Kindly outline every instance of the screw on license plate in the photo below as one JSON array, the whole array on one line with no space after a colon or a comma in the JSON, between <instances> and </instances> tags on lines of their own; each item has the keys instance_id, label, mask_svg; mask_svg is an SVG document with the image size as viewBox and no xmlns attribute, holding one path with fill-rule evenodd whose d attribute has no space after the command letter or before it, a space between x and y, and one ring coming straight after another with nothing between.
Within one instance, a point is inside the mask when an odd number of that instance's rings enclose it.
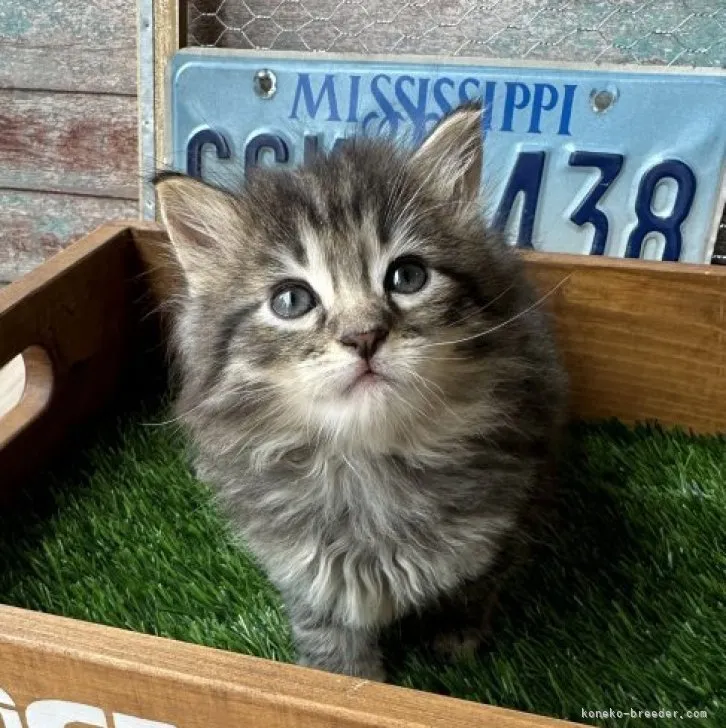
<instances>
[{"instance_id":1,"label":"screw on license plate","mask_svg":"<svg viewBox=\"0 0 726 728\"><path fill-rule=\"evenodd\" d=\"M593 110L597 113L603 113L612 107L617 100L618 96L618 91L616 87L608 85L607 87L600 89L595 89L591 92L590 99Z\"/></svg>"},{"instance_id":2,"label":"screw on license plate","mask_svg":"<svg viewBox=\"0 0 726 728\"><path fill-rule=\"evenodd\" d=\"M261 69L255 73L253 84L256 94L262 98L265 99L271 98L276 93L277 87L277 82L276 75L270 69Z\"/></svg>"}]
</instances>

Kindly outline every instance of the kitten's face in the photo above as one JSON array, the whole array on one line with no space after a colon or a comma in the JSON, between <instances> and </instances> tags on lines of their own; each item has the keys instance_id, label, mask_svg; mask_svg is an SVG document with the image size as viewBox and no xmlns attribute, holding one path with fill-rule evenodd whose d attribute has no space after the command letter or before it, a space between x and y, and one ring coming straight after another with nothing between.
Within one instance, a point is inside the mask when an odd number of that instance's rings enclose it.
<instances>
[{"instance_id":1,"label":"kitten's face","mask_svg":"<svg viewBox=\"0 0 726 728\"><path fill-rule=\"evenodd\" d=\"M187 279L189 296L179 324L188 375L226 406L256 417L276 431L287 428L318 438L385 444L467 405L494 360L484 333L511 314L511 256L499 241L488 237L475 208L481 164L479 110L465 109L445 120L415 155L407 155L384 144L356 143L295 173L258 171L235 198L184 178L170 177L160 183L163 214Z\"/></svg>"},{"instance_id":2,"label":"kitten's face","mask_svg":"<svg viewBox=\"0 0 726 728\"><path fill-rule=\"evenodd\" d=\"M438 267L440 235L417 228L411 218L386 221L378 200L365 200L366 190L359 190L362 199L360 217L352 213L348 197L357 193L354 189L336 188L332 194L343 203L333 212L326 185L311 175L302 185L311 195L293 212L290 208L296 245L277 249L276 260L268 260L255 271L257 295L248 303L252 308L238 327L230 369L276 387L286 403L297 410L297 417L317 429L339 432L349 427L364 437L368 428L381 427L382 419L395 417L410 424L417 412L430 414L450 387L445 358L452 347L443 344L457 315L458 284ZM335 225L328 217L335 214Z\"/></svg>"}]
</instances>

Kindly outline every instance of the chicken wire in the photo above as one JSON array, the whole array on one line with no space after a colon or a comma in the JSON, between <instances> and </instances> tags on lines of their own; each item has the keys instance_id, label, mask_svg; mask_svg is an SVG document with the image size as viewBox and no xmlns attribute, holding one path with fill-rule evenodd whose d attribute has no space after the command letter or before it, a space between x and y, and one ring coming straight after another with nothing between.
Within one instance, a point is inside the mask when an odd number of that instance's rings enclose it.
<instances>
[{"instance_id":1,"label":"chicken wire","mask_svg":"<svg viewBox=\"0 0 726 728\"><path fill-rule=\"evenodd\" d=\"M365 53L426 54L582 62L629 63L660 65L726 66L726 0L449 0L187 0L188 45L233 48Z\"/></svg>"}]
</instances>

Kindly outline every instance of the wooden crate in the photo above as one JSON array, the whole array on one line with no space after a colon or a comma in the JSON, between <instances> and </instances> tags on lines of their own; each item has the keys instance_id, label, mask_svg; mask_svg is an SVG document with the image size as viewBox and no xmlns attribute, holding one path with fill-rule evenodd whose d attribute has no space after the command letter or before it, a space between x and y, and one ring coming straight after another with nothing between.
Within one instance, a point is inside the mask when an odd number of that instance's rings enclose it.
<instances>
[{"instance_id":1,"label":"wooden crate","mask_svg":"<svg viewBox=\"0 0 726 728\"><path fill-rule=\"evenodd\" d=\"M53 728L73 724L123 728L226 728L232 726L283 728L323 726L432 727L480 726L518 728L575 724L375 683L46 615L0 606L0 722L6 728ZM161 354L163 327L150 312L175 286L159 254L164 234L156 224L121 223L103 226L0 293L0 364L24 351L27 370L26 387L21 403L0 421L0 502L11 509L13 492L61 446L68 432L112 401L115 394L140 384L138 362ZM726 431L725 320L726 268L526 253L527 268L555 314L557 332L571 377L573 414L587 418L616 417L630 423L648 418L702 432Z\"/></svg>"}]
</instances>

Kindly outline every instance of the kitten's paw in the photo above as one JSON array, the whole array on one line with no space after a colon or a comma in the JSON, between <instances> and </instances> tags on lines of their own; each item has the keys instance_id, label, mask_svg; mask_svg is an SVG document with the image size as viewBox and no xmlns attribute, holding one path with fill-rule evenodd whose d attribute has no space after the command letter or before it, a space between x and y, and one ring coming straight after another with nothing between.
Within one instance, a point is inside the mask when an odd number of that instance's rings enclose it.
<instances>
[{"instance_id":1,"label":"kitten's paw","mask_svg":"<svg viewBox=\"0 0 726 728\"><path fill-rule=\"evenodd\" d=\"M440 633L434 638L432 646L437 655L441 658L448 660L470 659L475 656L482 644L483 640L483 636L481 630L469 629L456 629Z\"/></svg>"}]
</instances>

